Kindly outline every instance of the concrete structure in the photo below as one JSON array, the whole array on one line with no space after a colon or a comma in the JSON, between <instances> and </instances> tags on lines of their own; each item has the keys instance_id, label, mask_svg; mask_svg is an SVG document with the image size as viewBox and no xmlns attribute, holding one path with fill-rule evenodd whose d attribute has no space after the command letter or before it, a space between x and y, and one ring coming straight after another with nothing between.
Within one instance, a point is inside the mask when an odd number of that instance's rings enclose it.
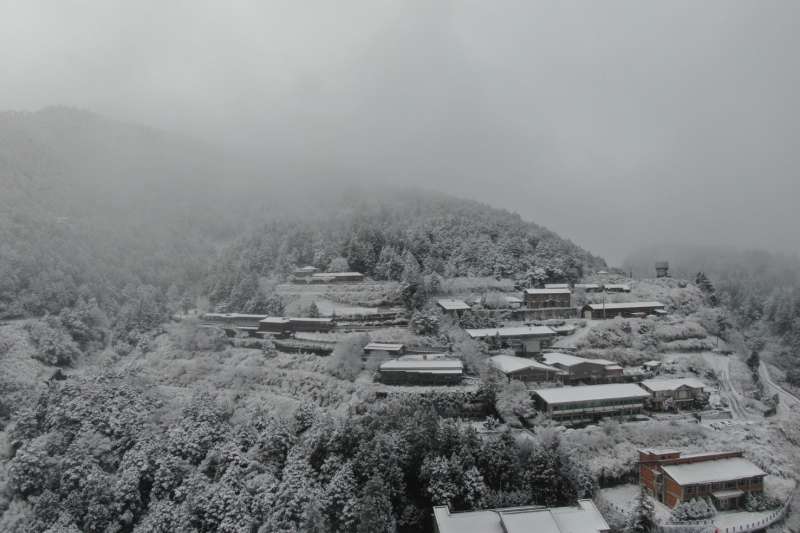
<instances>
[{"instance_id":1,"label":"concrete structure","mask_svg":"<svg viewBox=\"0 0 800 533\"><path fill-rule=\"evenodd\" d=\"M420 385L447 385L458 384L463 376L463 363L459 360L435 358L437 359L418 359L414 360L396 359L381 364L379 371L379 378L381 382L389 384Z\"/></svg>"},{"instance_id":2,"label":"concrete structure","mask_svg":"<svg viewBox=\"0 0 800 533\"><path fill-rule=\"evenodd\" d=\"M669 263L666 261L659 261L655 263L656 277L658 278L669 277Z\"/></svg>"},{"instance_id":3,"label":"concrete structure","mask_svg":"<svg viewBox=\"0 0 800 533\"><path fill-rule=\"evenodd\" d=\"M371 342L364 347L364 354L367 356L386 356L397 357L405 354L406 349L404 344L400 343L391 343Z\"/></svg>"},{"instance_id":4,"label":"concrete structure","mask_svg":"<svg viewBox=\"0 0 800 533\"><path fill-rule=\"evenodd\" d=\"M585 305L581 310L581 317L588 319L600 319L613 318L618 316L629 317L646 316L650 314L662 315L666 313L664 304L657 302L625 302L621 303L594 303Z\"/></svg>"},{"instance_id":5,"label":"concrete structure","mask_svg":"<svg viewBox=\"0 0 800 533\"><path fill-rule=\"evenodd\" d=\"M509 381L513 379L528 383L544 382L561 380L564 376L565 372L556 368L549 366L532 359L518 357L507 355L498 355L489 358L489 365L506 376Z\"/></svg>"},{"instance_id":6,"label":"concrete structure","mask_svg":"<svg viewBox=\"0 0 800 533\"><path fill-rule=\"evenodd\" d=\"M538 409L547 416L555 420L566 421L587 421L612 416L629 416L641 413L644 407L644 403L651 395L636 384L607 384L603 385L595 385L541 389L532 391Z\"/></svg>"},{"instance_id":7,"label":"concrete structure","mask_svg":"<svg viewBox=\"0 0 800 533\"><path fill-rule=\"evenodd\" d=\"M568 288L545 288L541 289L525 289L524 296L525 303L528 308L535 309L567 308L571 307L571 290Z\"/></svg>"},{"instance_id":8,"label":"concrete structure","mask_svg":"<svg viewBox=\"0 0 800 533\"><path fill-rule=\"evenodd\" d=\"M542 355L541 359L544 364L564 371L563 382L573 384L581 383L588 384L610 383L623 381L624 368L615 362L602 359L590 359L557 352L550 352Z\"/></svg>"},{"instance_id":9,"label":"concrete structure","mask_svg":"<svg viewBox=\"0 0 800 533\"><path fill-rule=\"evenodd\" d=\"M332 283L355 282L363 282L365 277L364 274L357 272L335 272L333 273L316 273L311 275L309 281L311 283Z\"/></svg>"},{"instance_id":10,"label":"concrete structure","mask_svg":"<svg viewBox=\"0 0 800 533\"><path fill-rule=\"evenodd\" d=\"M437 305L447 314L458 316L460 316L466 311L471 310L471 307L467 303L462 300L458 299L437 299Z\"/></svg>"},{"instance_id":11,"label":"concrete structure","mask_svg":"<svg viewBox=\"0 0 800 533\"><path fill-rule=\"evenodd\" d=\"M650 379L642 381L640 385L651 394L649 405L656 410L669 410L673 408L700 408L708 402L709 393L705 392L705 384L694 378L680 378L678 379Z\"/></svg>"},{"instance_id":12,"label":"concrete structure","mask_svg":"<svg viewBox=\"0 0 800 533\"><path fill-rule=\"evenodd\" d=\"M763 491L763 479L767 474L757 466L744 458L742 451L683 454L680 450L665 449L641 449L639 453L639 470L640 484L657 500L672 508L683 502L696 498L710 497L718 511L741 507L747 493L759 493Z\"/></svg>"},{"instance_id":13,"label":"concrete structure","mask_svg":"<svg viewBox=\"0 0 800 533\"><path fill-rule=\"evenodd\" d=\"M447 506L434 506L434 532L439 533L609 533L611 529L591 499L579 499L576 506L548 508L535 506L459 512L451 512Z\"/></svg>"},{"instance_id":14,"label":"concrete structure","mask_svg":"<svg viewBox=\"0 0 800 533\"><path fill-rule=\"evenodd\" d=\"M472 338L500 345L495 348L512 347L518 355L539 353L542 349L551 345L557 334L552 328L544 326L515 326L511 327L470 329L464 330Z\"/></svg>"}]
</instances>

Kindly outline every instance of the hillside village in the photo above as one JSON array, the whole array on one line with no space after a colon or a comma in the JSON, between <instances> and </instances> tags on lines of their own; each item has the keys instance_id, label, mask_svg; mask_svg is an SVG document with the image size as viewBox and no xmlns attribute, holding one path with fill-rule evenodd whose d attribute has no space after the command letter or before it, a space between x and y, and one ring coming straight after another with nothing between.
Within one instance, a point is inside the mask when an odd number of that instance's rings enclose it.
<instances>
[{"instance_id":1,"label":"hillside village","mask_svg":"<svg viewBox=\"0 0 800 533\"><path fill-rule=\"evenodd\" d=\"M669 278L667 262L657 262L652 279L635 279L601 270L576 283L544 283L541 287L512 284L507 280L462 279L434 295L411 316L393 302L394 283L374 281L357 272L322 272L315 266L298 267L277 292L305 302L295 309L312 310L304 316L283 317L225 312L204 313L199 327L223 330L235 343L268 342L280 353L314 353L352 373L358 394L386 398L400 396L463 395L471 398L487 387L496 390L496 403L453 413L461 424L476 428L481 439L497 439L504 431L523 441L551 432L562 435L561 442L586 463L599 484L593 499L578 500L578 507L511 507L493 512L455 510L445 505L432 509L437 533L500 531L511 533L544 526L560 532L603 532L623 529L634 515L652 507L655 526L671 531L758 531L782 520L795 493L798 450L790 445L772 449L769 444L800 404L796 397L781 405L777 397L760 401L748 397L746 371L732 354L740 348L723 339L724 315L708 304L708 295L692 283ZM370 307L351 294L380 294L381 305ZM781 440L794 441L795 435L781 434Z\"/></svg>"}]
</instances>

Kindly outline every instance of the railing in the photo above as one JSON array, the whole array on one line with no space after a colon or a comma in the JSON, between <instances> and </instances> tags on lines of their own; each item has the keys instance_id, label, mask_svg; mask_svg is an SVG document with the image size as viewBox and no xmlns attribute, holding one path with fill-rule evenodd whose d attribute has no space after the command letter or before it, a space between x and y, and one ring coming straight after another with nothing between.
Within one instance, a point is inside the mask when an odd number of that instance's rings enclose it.
<instances>
[{"instance_id":1,"label":"railing","mask_svg":"<svg viewBox=\"0 0 800 533\"><path fill-rule=\"evenodd\" d=\"M716 533L747 533L766 528L781 519L786 513L793 495L792 493L784 502L781 507L775 510L766 517L754 522L726 528L720 528L716 530Z\"/></svg>"}]
</instances>

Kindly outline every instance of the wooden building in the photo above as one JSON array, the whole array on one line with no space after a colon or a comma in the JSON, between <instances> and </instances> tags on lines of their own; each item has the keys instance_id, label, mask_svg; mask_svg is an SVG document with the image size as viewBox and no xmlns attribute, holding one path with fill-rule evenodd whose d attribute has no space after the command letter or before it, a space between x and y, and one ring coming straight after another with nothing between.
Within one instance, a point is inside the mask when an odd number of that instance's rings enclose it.
<instances>
[{"instance_id":1,"label":"wooden building","mask_svg":"<svg viewBox=\"0 0 800 533\"><path fill-rule=\"evenodd\" d=\"M311 275L309 279L310 283L318 284L339 283L344 283L363 282L365 278L364 274L357 272L330 272L326 273L316 273Z\"/></svg>"},{"instance_id":2,"label":"wooden building","mask_svg":"<svg viewBox=\"0 0 800 533\"><path fill-rule=\"evenodd\" d=\"M586 319L602 319L613 318L618 316L625 317L642 317L653 314L656 315L662 315L666 314L664 303L656 302L623 302L621 303L593 303L585 305L581 310L581 316Z\"/></svg>"},{"instance_id":3,"label":"wooden building","mask_svg":"<svg viewBox=\"0 0 800 533\"><path fill-rule=\"evenodd\" d=\"M433 359L418 359L414 360L402 359L395 359L381 364L379 368L379 380L385 384L420 385L454 385L460 383L463 376L463 365L460 360L435 358Z\"/></svg>"},{"instance_id":4,"label":"wooden building","mask_svg":"<svg viewBox=\"0 0 800 533\"><path fill-rule=\"evenodd\" d=\"M389 356L395 358L404 355L406 351L405 345L401 343L393 343L371 342L364 347L364 352L365 356Z\"/></svg>"},{"instance_id":5,"label":"wooden building","mask_svg":"<svg viewBox=\"0 0 800 533\"><path fill-rule=\"evenodd\" d=\"M528 308L534 309L571 308L571 290L568 288L543 288L541 289L525 289L524 296L525 303Z\"/></svg>"},{"instance_id":6,"label":"wooden building","mask_svg":"<svg viewBox=\"0 0 800 533\"><path fill-rule=\"evenodd\" d=\"M635 384L605 384L603 385L593 385L539 389L532 391L537 408L548 417L555 420L576 422L595 420L605 417L622 417L635 415L643 412L645 401L651 396L645 390Z\"/></svg>"},{"instance_id":7,"label":"wooden building","mask_svg":"<svg viewBox=\"0 0 800 533\"><path fill-rule=\"evenodd\" d=\"M708 402L709 394L705 390L705 384L694 378L680 378L676 379L652 379L644 380L640 384L651 396L649 403L654 410L669 410L673 408L701 408Z\"/></svg>"},{"instance_id":8,"label":"wooden building","mask_svg":"<svg viewBox=\"0 0 800 533\"><path fill-rule=\"evenodd\" d=\"M509 381L516 380L526 383L534 383L556 381L560 381L563 377L565 372L554 367L549 366L532 359L506 355L498 355L489 358L489 365L505 376Z\"/></svg>"},{"instance_id":9,"label":"wooden building","mask_svg":"<svg viewBox=\"0 0 800 533\"><path fill-rule=\"evenodd\" d=\"M202 324L207 325L218 325L224 329L247 328L258 328L260 321L267 317L267 315L232 313L205 313L202 318Z\"/></svg>"},{"instance_id":10,"label":"wooden building","mask_svg":"<svg viewBox=\"0 0 800 533\"><path fill-rule=\"evenodd\" d=\"M593 293L602 292L603 287L599 284L595 283L579 283L574 285L574 290L582 290L588 293Z\"/></svg>"},{"instance_id":11,"label":"wooden building","mask_svg":"<svg viewBox=\"0 0 800 533\"><path fill-rule=\"evenodd\" d=\"M606 292L613 293L627 293L631 292L630 286L626 284L604 284L602 289Z\"/></svg>"},{"instance_id":12,"label":"wooden building","mask_svg":"<svg viewBox=\"0 0 800 533\"><path fill-rule=\"evenodd\" d=\"M531 506L472 511L451 512L448 506L437 506L433 508L435 533L609 533L611 529L592 500L588 499L579 499L576 506L547 508L539 506Z\"/></svg>"},{"instance_id":13,"label":"wooden building","mask_svg":"<svg viewBox=\"0 0 800 533\"><path fill-rule=\"evenodd\" d=\"M669 263L666 261L659 261L655 263L656 275L657 278L669 277Z\"/></svg>"},{"instance_id":14,"label":"wooden building","mask_svg":"<svg viewBox=\"0 0 800 533\"><path fill-rule=\"evenodd\" d=\"M545 326L514 326L510 327L469 329L464 330L471 338L484 341L496 348L513 348L518 355L533 354L538 353L544 348L549 347L557 336L556 332L552 328Z\"/></svg>"},{"instance_id":15,"label":"wooden building","mask_svg":"<svg viewBox=\"0 0 800 533\"><path fill-rule=\"evenodd\" d=\"M443 310L445 314L457 316L461 316L466 311L472 310L471 308L465 301L458 299L439 299L437 302L438 307Z\"/></svg>"},{"instance_id":16,"label":"wooden building","mask_svg":"<svg viewBox=\"0 0 800 533\"><path fill-rule=\"evenodd\" d=\"M319 269L313 266L306 266L295 269L292 274L295 278L307 278L319 272Z\"/></svg>"},{"instance_id":17,"label":"wooden building","mask_svg":"<svg viewBox=\"0 0 800 533\"><path fill-rule=\"evenodd\" d=\"M763 480L766 475L764 471L743 457L742 451L683 454L680 450L663 449L641 449L639 453L639 473L640 483L650 495L670 508L674 508L679 504L695 498L711 498L717 510L726 510L741 507L748 493L761 493L763 489Z\"/></svg>"},{"instance_id":18,"label":"wooden building","mask_svg":"<svg viewBox=\"0 0 800 533\"><path fill-rule=\"evenodd\" d=\"M624 368L615 362L602 359L590 359L557 352L550 352L542 355L541 359L544 364L558 369L564 372L563 382L571 384L596 384L620 382L624 379Z\"/></svg>"}]
</instances>

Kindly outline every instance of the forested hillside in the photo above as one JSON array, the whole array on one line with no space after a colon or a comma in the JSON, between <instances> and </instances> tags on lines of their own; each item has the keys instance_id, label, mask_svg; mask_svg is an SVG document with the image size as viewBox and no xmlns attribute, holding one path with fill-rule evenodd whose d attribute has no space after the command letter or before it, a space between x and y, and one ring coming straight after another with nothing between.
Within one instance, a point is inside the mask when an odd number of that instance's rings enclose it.
<instances>
[{"instance_id":1,"label":"forested hillside","mask_svg":"<svg viewBox=\"0 0 800 533\"><path fill-rule=\"evenodd\" d=\"M779 254L753 250L747 251L718 247L667 246L647 248L631 255L626 262L625 269L631 271L636 275L645 275L653 269L653 258L669 259L674 275L694 280L701 271L709 281L718 301L729 310L738 327L751 339L750 344L760 352L767 343L773 362L785 369L787 380L800 387L800 292L800 259L795 255Z\"/></svg>"},{"instance_id":2,"label":"forested hillside","mask_svg":"<svg viewBox=\"0 0 800 533\"><path fill-rule=\"evenodd\" d=\"M309 190L283 188L246 170L233 169L204 145L72 110L52 109L36 113L0 114L0 444L0 530L17 532L186 531L417 531L430 529L430 505L449 502L456 508L542 503L569 503L591 492L593 483L585 468L572 461L557 436L546 433L522 444L507 432L492 439L479 438L474 427L456 421L464 415L482 420L492 410L496 391L491 381L459 390L378 400L373 385L342 377L322 356L281 353L266 339L235 339L172 317L199 307L225 303L232 311L283 311L284 301L274 288L296 265L313 264L324 270L354 269L406 291L420 282L473 276L510 287L517 281L572 281L604 262L550 231L502 210L425 191L363 189L340 186ZM405 303L422 306L432 293Z\"/></svg>"}]
</instances>

